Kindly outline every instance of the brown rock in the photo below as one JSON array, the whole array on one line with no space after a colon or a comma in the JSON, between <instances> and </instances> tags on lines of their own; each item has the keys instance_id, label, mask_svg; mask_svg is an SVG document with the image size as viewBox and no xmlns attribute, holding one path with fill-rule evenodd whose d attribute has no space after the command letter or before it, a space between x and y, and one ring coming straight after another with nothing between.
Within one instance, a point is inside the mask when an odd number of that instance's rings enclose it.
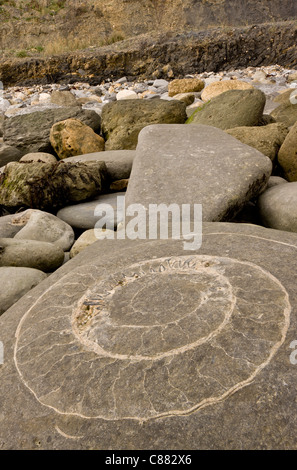
<instances>
[{"instance_id":1,"label":"brown rock","mask_svg":"<svg viewBox=\"0 0 297 470\"><path fill-rule=\"evenodd\" d=\"M288 129L281 123L277 123L273 124L270 124L266 126L254 127L239 127L228 130L226 132L245 144L255 148L268 157L273 161L276 157L278 152L288 133Z\"/></svg>"},{"instance_id":2,"label":"brown rock","mask_svg":"<svg viewBox=\"0 0 297 470\"><path fill-rule=\"evenodd\" d=\"M168 88L168 95L172 97L173 96L180 93L199 92L204 88L204 83L202 80L193 78L187 78L189 79L184 78L186 79L176 79L169 83Z\"/></svg>"},{"instance_id":3,"label":"brown rock","mask_svg":"<svg viewBox=\"0 0 297 470\"><path fill-rule=\"evenodd\" d=\"M203 91L201 95L201 99L206 102L219 95L227 91L234 90L242 90L253 89L254 87L248 83L243 81L237 80L223 80L225 81L221 81L215 82L207 86Z\"/></svg>"},{"instance_id":4,"label":"brown rock","mask_svg":"<svg viewBox=\"0 0 297 470\"><path fill-rule=\"evenodd\" d=\"M59 122L53 125L50 134L50 142L60 159L63 159L72 156L90 153L103 151L105 146L104 139L95 133L90 127L75 119L67 119L67 120Z\"/></svg>"},{"instance_id":5,"label":"brown rock","mask_svg":"<svg viewBox=\"0 0 297 470\"><path fill-rule=\"evenodd\" d=\"M278 161L284 173L286 179L291 182L297 181L297 121L291 129L285 140L282 145L279 151L278 157Z\"/></svg>"},{"instance_id":6,"label":"brown rock","mask_svg":"<svg viewBox=\"0 0 297 470\"><path fill-rule=\"evenodd\" d=\"M111 191L115 191L116 192L120 191L124 191L127 189L129 181L129 179L120 179L122 180L117 180L111 183L110 188Z\"/></svg>"},{"instance_id":7,"label":"brown rock","mask_svg":"<svg viewBox=\"0 0 297 470\"><path fill-rule=\"evenodd\" d=\"M55 164L38 162L11 162L7 164L4 171L0 176L0 204L11 207L26 207L44 210L51 209L57 207L62 207L72 202L78 202L95 196L103 192L105 187L106 171L106 166L104 162L93 161L76 163L59 161Z\"/></svg>"}]
</instances>

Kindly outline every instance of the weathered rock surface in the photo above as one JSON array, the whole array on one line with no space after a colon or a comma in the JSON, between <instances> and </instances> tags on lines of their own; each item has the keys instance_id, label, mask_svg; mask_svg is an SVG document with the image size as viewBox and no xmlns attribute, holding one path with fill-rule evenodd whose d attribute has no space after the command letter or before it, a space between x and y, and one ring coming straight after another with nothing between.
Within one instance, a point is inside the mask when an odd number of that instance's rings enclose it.
<instances>
[{"instance_id":1,"label":"weathered rock surface","mask_svg":"<svg viewBox=\"0 0 297 470\"><path fill-rule=\"evenodd\" d=\"M68 251L74 243L74 233L72 227L57 217L52 214L37 210L29 209L28 210L13 216L12 223L18 225L25 225L15 236L14 239L23 239L41 241L49 242L60 247L64 251Z\"/></svg>"},{"instance_id":2,"label":"weathered rock surface","mask_svg":"<svg viewBox=\"0 0 297 470\"><path fill-rule=\"evenodd\" d=\"M254 148L255 148L268 157L274 162L279 150L285 139L288 133L288 129L281 123L276 123L274 124L270 124L266 126L252 127L240 127L232 129L225 131L230 135L241 141L241 142Z\"/></svg>"},{"instance_id":3,"label":"weathered rock surface","mask_svg":"<svg viewBox=\"0 0 297 470\"><path fill-rule=\"evenodd\" d=\"M261 195L258 200L258 207L262 223L267 227L292 232L297 232L297 182L291 182L293 183L280 184L270 188Z\"/></svg>"},{"instance_id":4,"label":"weathered rock surface","mask_svg":"<svg viewBox=\"0 0 297 470\"><path fill-rule=\"evenodd\" d=\"M99 115L95 111L89 110L83 110L79 107L70 107L66 108L60 108L50 109L12 117L5 119L3 132L4 134L4 144L18 148L22 155L32 152L46 152L53 153L49 137L52 126L57 122L72 118L77 119L89 126L95 131L100 131L100 124L101 120Z\"/></svg>"},{"instance_id":5,"label":"weathered rock surface","mask_svg":"<svg viewBox=\"0 0 297 470\"><path fill-rule=\"evenodd\" d=\"M217 127L225 130L237 127L248 126L257 126L259 123L262 117L266 99L264 93L259 90L252 89L250 90L230 90L219 95L193 113L187 121L190 124L202 124Z\"/></svg>"},{"instance_id":6,"label":"weathered rock surface","mask_svg":"<svg viewBox=\"0 0 297 470\"><path fill-rule=\"evenodd\" d=\"M36 162L53 163L57 163L57 160L54 155L47 153L41 152L38 152L34 153L29 153L21 157L19 161L22 162Z\"/></svg>"},{"instance_id":7,"label":"weathered rock surface","mask_svg":"<svg viewBox=\"0 0 297 470\"><path fill-rule=\"evenodd\" d=\"M78 202L100 194L103 190L106 176L106 168L104 163L91 161L82 163L79 162L75 163L61 161L55 164L35 162L11 162L5 168L4 172L0 176L0 204L5 206L16 207L20 206L44 210L62 206L72 202Z\"/></svg>"},{"instance_id":8,"label":"weathered rock surface","mask_svg":"<svg viewBox=\"0 0 297 470\"><path fill-rule=\"evenodd\" d=\"M107 172L108 178L112 181L129 178L131 171L136 152L133 150L112 150L108 151L100 152L70 157L64 160L66 162L72 162L99 161L103 161L106 165Z\"/></svg>"},{"instance_id":9,"label":"weathered rock surface","mask_svg":"<svg viewBox=\"0 0 297 470\"><path fill-rule=\"evenodd\" d=\"M64 159L68 157L95 152L99 152L104 150L105 143L103 138L97 134L88 126L76 119L68 119L66 120L55 123L51 129L50 134L50 141L52 146L60 159Z\"/></svg>"},{"instance_id":10,"label":"weathered rock surface","mask_svg":"<svg viewBox=\"0 0 297 470\"><path fill-rule=\"evenodd\" d=\"M61 248L51 243L32 240L19 240L7 238L0 238L0 267L10 266L15 267L27 267L37 269L46 272L52 272L61 266L64 260L64 252Z\"/></svg>"},{"instance_id":11,"label":"weathered rock surface","mask_svg":"<svg viewBox=\"0 0 297 470\"><path fill-rule=\"evenodd\" d=\"M282 145L279 151L278 156L278 162L282 169L285 177L290 182L297 181L297 121L290 130L290 131Z\"/></svg>"},{"instance_id":12,"label":"weathered rock surface","mask_svg":"<svg viewBox=\"0 0 297 470\"><path fill-rule=\"evenodd\" d=\"M186 105L180 101L174 100L170 101L160 100L150 100L148 101L140 100L136 102L133 100L126 100L113 103L109 103L103 107L102 114L102 129L106 142L105 146L106 150L135 149L137 144L138 135L141 129L150 124L183 123L186 121Z\"/></svg>"},{"instance_id":13,"label":"weathered rock surface","mask_svg":"<svg viewBox=\"0 0 297 470\"><path fill-rule=\"evenodd\" d=\"M242 90L253 89L252 85L246 82L239 80L225 80L223 81L215 82L209 85L204 88L201 95L201 99L206 102L223 93L227 91L234 90Z\"/></svg>"},{"instance_id":14,"label":"weathered rock surface","mask_svg":"<svg viewBox=\"0 0 297 470\"><path fill-rule=\"evenodd\" d=\"M181 125L153 125L142 130L140 135L135 158L126 195L126 206L134 203L141 204L147 209L150 204L167 204L176 203L180 205L185 204L202 204L203 221L216 221L229 220L252 198L256 196L264 188L271 173L272 165L270 159L256 150L243 144L219 129L201 125L193 125L189 126Z\"/></svg>"},{"instance_id":15,"label":"weathered rock surface","mask_svg":"<svg viewBox=\"0 0 297 470\"><path fill-rule=\"evenodd\" d=\"M3 449L177 449L296 449L296 421L295 417L296 367L293 362L297 325L296 305L297 293L294 276L296 261L297 235L249 225L204 223L202 248L190 253L185 251L181 240L169 241L100 240L86 249L35 288L0 317L0 328L5 354L5 365L0 366L0 410L1 414L0 441ZM218 424L224 422L224 433Z\"/></svg>"},{"instance_id":16,"label":"weathered rock surface","mask_svg":"<svg viewBox=\"0 0 297 470\"><path fill-rule=\"evenodd\" d=\"M0 267L0 315L2 314L30 290L46 278L48 276L41 271L36 269L19 267Z\"/></svg>"},{"instance_id":17,"label":"weathered rock surface","mask_svg":"<svg viewBox=\"0 0 297 470\"><path fill-rule=\"evenodd\" d=\"M94 229L96 223L105 213L98 214L99 209L105 210L106 205L110 206L114 210L112 214L107 213L106 218L107 228L112 230L123 220L124 204L124 198L123 193L104 194L97 197L90 201L82 203L64 207L58 211L57 216L71 226L75 228L84 229Z\"/></svg>"}]
</instances>

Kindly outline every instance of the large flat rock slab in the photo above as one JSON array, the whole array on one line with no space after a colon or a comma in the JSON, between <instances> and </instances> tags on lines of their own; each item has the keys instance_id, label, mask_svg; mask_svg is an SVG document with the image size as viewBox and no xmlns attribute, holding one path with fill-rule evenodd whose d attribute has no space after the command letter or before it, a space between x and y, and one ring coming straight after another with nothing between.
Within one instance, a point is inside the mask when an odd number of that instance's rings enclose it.
<instances>
[{"instance_id":1,"label":"large flat rock slab","mask_svg":"<svg viewBox=\"0 0 297 470\"><path fill-rule=\"evenodd\" d=\"M129 240L100 240L79 254L31 291L0 317L1 340L4 347L4 363L0 367L0 447L4 449L296 449L296 367L292 346L297 338L297 289L295 277L296 265L297 235L250 225L219 223L204 223L202 247L198 251L185 252L182 240L133 241Z\"/></svg>"},{"instance_id":2,"label":"large flat rock slab","mask_svg":"<svg viewBox=\"0 0 297 470\"><path fill-rule=\"evenodd\" d=\"M141 131L126 196L126 206L133 204L142 204L147 210L150 204L202 204L202 213L204 221L221 221L230 220L250 199L254 197L264 188L271 173L272 165L270 159L258 151L240 142L219 129L202 125L189 126L183 125L151 125Z\"/></svg>"}]
</instances>

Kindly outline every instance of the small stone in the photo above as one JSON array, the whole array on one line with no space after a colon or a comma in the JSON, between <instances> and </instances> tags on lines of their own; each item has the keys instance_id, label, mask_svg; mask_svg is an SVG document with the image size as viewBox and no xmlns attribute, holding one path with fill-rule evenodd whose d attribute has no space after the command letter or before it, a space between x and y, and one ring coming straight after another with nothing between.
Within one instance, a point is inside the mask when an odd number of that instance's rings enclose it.
<instances>
[{"instance_id":1,"label":"small stone","mask_svg":"<svg viewBox=\"0 0 297 470\"><path fill-rule=\"evenodd\" d=\"M262 223L267 227L279 230L294 232L297 232L297 181L285 184L278 184L265 191L258 199L258 208Z\"/></svg>"},{"instance_id":2,"label":"small stone","mask_svg":"<svg viewBox=\"0 0 297 470\"><path fill-rule=\"evenodd\" d=\"M184 102L187 105L185 106L189 106L194 102L195 98L195 95L192 93L179 93L175 95L174 94L174 99Z\"/></svg>"},{"instance_id":3,"label":"small stone","mask_svg":"<svg viewBox=\"0 0 297 470\"><path fill-rule=\"evenodd\" d=\"M117 93L116 98L118 100L123 100L138 99L138 97L137 93L132 90L122 90Z\"/></svg>"},{"instance_id":4,"label":"small stone","mask_svg":"<svg viewBox=\"0 0 297 470\"><path fill-rule=\"evenodd\" d=\"M73 246L70 252L70 259L77 255L78 254L86 248L97 241L101 239L102 240L108 237L108 235L114 237L114 232L113 230L97 229L90 229L83 232L83 233L76 241Z\"/></svg>"},{"instance_id":5,"label":"small stone","mask_svg":"<svg viewBox=\"0 0 297 470\"><path fill-rule=\"evenodd\" d=\"M121 191L125 191L127 189L129 181L129 179L120 179L122 180L117 180L112 182L110 186L110 190L113 191L117 192Z\"/></svg>"}]
</instances>

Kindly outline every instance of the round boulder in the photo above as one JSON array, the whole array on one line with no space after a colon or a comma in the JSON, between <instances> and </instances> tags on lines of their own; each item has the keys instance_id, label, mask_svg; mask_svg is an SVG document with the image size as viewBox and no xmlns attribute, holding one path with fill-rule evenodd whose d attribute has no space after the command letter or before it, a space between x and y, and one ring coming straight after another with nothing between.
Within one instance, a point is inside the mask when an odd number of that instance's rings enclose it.
<instances>
[{"instance_id":1,"label":"round boulder","mask_svg":"<svg viewBox=\"0 0 297 470\"><path fill-rule=\"evenodd\" d=\"M262 223L267 227L284 231L297 232L297 181L285 184L278 184L265 191L258 199L258 209Z\"/></svg>"},{"instance_id":2,"label":"round boulder","mask_svg":"<svg viewBox=\"0 0 297 470\"><path fill-rule=\"evenodd\" d=\"M71 247L74 241L74 233L72 227L54 215L46 212L32 209L28 209L28 210L14 216L15 223L25 223L25 226L15 235L14 239L23 239L41 241L50 242L63 249L63 251L68 251Z\"/></svg>"},{"instance_id":3,"label":"round boulder","mask_svg":"<svg viewBox=\"0 0 297 470\"><path fill-rule=\"evenodd\" d=\"M61 248L51 243L32 240L19 240L7 238L0 238L0 266L28 267L38 269L45 272L52 272L63 264L64 258L64 252Z\"/></svg>"}]
</instances>

